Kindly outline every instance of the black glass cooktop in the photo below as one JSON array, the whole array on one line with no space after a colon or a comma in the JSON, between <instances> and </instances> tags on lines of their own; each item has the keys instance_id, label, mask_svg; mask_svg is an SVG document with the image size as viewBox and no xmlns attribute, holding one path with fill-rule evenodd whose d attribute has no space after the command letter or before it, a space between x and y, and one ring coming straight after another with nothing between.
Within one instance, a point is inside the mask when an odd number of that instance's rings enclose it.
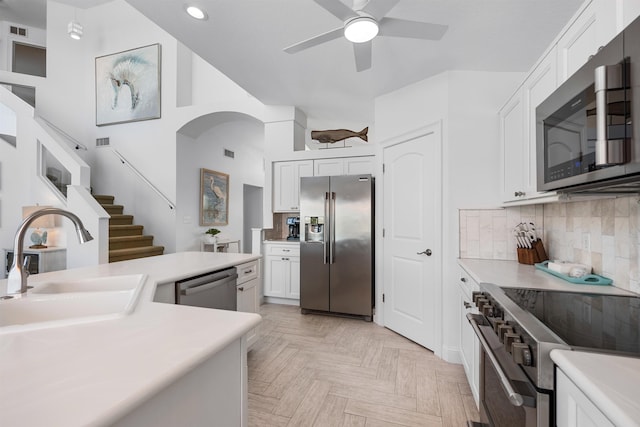
<instances>
[{"instance_id":1,"label":"black glass cooktop","mask_svg":"<svg viewBox=\"0 0 640 427\"><path fill-rule=\"evenodd\" d=\"M640 357L640 297L629 296L607 295L511 288L504 288L505 294L523 309L531 313L562 339L570 346L616 352L629 353L634 356Z\"/></svg>"}]
</instances>

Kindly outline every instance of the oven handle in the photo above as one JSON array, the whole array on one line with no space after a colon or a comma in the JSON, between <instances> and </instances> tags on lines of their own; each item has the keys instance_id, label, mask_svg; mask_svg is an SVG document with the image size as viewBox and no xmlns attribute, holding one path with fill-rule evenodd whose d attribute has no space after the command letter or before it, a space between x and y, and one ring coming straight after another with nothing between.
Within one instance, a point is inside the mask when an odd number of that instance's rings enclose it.
<instances>
[{"instance_id":1,"label":"oven handle","mask_svg":"<svg viewBox=\"0 0 640 427\"><path fill-rule=\"evenodd\" d=\"M484 337L478 326L477 319L476 321L477 316L469 312L466 316L481 344L485 352L499 377L503 389L507 395L510 403L514 406L522 406L524 402L522 395L516 392L513 388L510 382L504 373L491 349L489 344Z\"/></svg>"}]
</instances>

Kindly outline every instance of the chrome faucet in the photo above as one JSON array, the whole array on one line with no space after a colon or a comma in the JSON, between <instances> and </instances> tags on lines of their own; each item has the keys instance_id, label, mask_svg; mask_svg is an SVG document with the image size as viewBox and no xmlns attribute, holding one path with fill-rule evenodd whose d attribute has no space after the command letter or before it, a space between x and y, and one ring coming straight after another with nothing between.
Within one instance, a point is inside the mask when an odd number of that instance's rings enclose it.
<instances>
[{"instance_id":1,"label":"chrome faucet","mask_svg":"<svg viewBox=\"0 0 640 427\"><path fill-rule=\"evenodd\" d=\"M85 228L81 220L74 214L68 211L57 208L43 208L34 212L26 218L17 230L14 243L14 254L12 266L8 276L7 287L7 295L17 294L24 295L27 291L27 279L28 273L23 264L24 258L24 238L27 230L32 222L39 217L46 215L58 215L65 216L71 220L74 224L80 243L84 243L94 239Z\"/></svg>"}]
</instances>

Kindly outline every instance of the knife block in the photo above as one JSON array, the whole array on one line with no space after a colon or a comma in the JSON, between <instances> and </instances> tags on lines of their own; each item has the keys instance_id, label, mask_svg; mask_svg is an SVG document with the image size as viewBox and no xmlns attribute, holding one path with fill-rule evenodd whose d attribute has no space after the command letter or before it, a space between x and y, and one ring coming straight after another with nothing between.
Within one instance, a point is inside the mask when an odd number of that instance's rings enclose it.
<instances>
[{"instance_id":1,"label":"knife block","mask_svg":"<svg viewBox=\"0 0 640 427\"><path fill-rule=\"evenodd\" d=\"M541 238L532 243L532 248L517 248L517 252L518 262L522 264L532 265L538 263L548 260L548 257L545 250Z\"/></svg>"}]
</instances>

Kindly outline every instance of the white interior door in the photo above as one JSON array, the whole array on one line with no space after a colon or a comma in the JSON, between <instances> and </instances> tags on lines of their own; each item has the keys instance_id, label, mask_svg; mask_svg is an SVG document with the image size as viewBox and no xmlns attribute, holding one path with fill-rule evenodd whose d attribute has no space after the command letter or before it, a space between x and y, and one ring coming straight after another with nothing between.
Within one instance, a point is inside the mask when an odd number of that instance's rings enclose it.
<instances>
[{"instance_id":1,"label":"white interior door","mask_svg":"<svg viewBox=\"0 0 640 427\"><path fill-rule=\"evenodd\" d=\"M384 175L383 201L384 205L384 288L384 320L385 326L429 349L436 350L437 332L440 328L441 274L441 133L438 126L434 126L429 132L383 149Z\"/></svg>"}]
</instances>

